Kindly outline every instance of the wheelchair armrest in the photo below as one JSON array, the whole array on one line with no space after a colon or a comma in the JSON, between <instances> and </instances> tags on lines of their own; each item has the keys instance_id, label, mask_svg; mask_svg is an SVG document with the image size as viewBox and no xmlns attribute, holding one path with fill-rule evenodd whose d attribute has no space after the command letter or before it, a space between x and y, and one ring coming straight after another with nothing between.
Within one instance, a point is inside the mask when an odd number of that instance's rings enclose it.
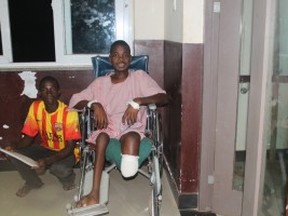
<instances>
[{"instance_id":1,"label":"wheelchair armrest","mask_svg":"<svg viewBox=\"0 0 288 216\"><path fill-rule=\"evenodd\" d=\"M157 108L156 104L149 104L148 107L149 110L156 110Z\"/></svg>"}]
</instances>

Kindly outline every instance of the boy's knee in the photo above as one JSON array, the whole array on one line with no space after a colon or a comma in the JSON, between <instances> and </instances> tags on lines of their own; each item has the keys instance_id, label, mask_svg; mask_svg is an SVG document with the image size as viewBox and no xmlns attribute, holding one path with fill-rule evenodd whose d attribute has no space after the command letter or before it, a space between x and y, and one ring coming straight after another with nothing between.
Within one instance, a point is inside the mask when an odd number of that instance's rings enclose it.
<instances>
[{"instance_id":1,"label":"boy's knee","mask_svg":"<svg viewBox=\"0 0 288 216\"><path fill-rule=\"evenodd\" d=\"M138 163L139 156L124 154L123 153L122 157L120 169L123 177L127 178L130 177L134 176L138 171L139 161Z\"/></svg>"},{"instance_id":2,"label":"boy's knee","mask_svg":"<svg viewBox=\"0 0 288 216\"><path fill-rule=\"evenodd\" d=\"M109 134L107 134L103 132L102 132L97 136L96 143L96 149L99 151L104 151L106 148L109 142L109 138L110 139L108 135Z\"/></svg>"}]
</instances>

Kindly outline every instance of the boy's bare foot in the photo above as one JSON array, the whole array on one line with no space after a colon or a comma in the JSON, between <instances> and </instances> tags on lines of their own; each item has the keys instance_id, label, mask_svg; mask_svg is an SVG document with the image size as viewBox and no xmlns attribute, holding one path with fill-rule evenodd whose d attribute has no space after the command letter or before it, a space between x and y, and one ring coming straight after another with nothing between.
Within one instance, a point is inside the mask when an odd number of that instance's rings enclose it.
<instances>
[{"instance_id":1,"label":"boy's bare foot","mask_svg":"<svg viewBox=\"0 0 288 216\"><path fill-rule=\"evenodd\" d=\"M26 184L20 188L16 193L17 196L20 197L25 197L30 191L34 189L38 189L42 187L43 184L39 185L41 186L34 187Z\"/></svg>"},{"instance_id":2,"label":"boy's bare foot","mask_svg":"<svg viewBox=\"0 0 288 216\"><path fill-rule=\"evenodd\" d=\"M81 207L85 207L90 205L97 204L99 203L99 199L98 199L90 194L87 195L83 197L76 203L76 207L78 208Z\"/></svg>"}]
</instances>

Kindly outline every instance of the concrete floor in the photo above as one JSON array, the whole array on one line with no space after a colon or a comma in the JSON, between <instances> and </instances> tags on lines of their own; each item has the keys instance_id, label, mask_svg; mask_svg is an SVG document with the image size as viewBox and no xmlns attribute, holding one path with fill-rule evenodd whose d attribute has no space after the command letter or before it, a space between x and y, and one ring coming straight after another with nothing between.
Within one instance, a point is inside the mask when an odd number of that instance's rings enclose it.
<instances>
[{"instance_id":1,"label":"concrete floor","mask_svg":"<svg viewBox=\"0 0 288 216\"><path fill-rule=\"evenodd\" d=\"M41 189L31 191L26 197L20 198L15 195L16 192L24 183L16 171L2 171L0 174L1 183L0 192L0 215L7 216L63 216L67 215L65 204L71 203L75 194L77 194L77 189L65 192L56 178L47 172L42 178L44 185ZM149 215L149 205L151 188L147 179L141 175L138 175L137 178L128 181L123 179L118 171L114 170L110 174L109 203L108 202L109 215L114 216L136 216ZM165 172L164 173L162 181L163 185L163 201L161 207L161 215L166 216L180 216L180 215L168 183ZM77 176L77 180L79 180L79 169L75 169Z\"/></svg>"}]
</instances>

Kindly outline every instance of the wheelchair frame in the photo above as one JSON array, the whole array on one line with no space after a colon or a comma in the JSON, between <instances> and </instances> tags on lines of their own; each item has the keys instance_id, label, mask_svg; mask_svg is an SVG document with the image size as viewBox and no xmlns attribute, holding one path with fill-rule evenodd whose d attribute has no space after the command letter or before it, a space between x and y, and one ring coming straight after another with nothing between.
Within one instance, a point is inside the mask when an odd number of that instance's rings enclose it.
<instances>
[{"instance_id":1,"label":"wheelchair frame","mask_svg":"<svg viewBox=\"0 0 288 216\"><path fill-rule=\"evenodd\" d=\"M160 207L162 200L162 185L161 181L164 157L163 152L162 131L159 124L160 116L158 113L156 105L152 104L147 107L147 111L146 136L150 138L153 144L150 155L147 159L148 163L147 162L148 171L146 172L139 168L138 172L150 180L150 184L152 188L151 197L151 216L160 216ZM79 201L81 197L89 193L92 187L92 179L91 175L93 175L95 154L90 150L86 140L94 129L93 121L90 108L85 108L81 114L80 120L82 135L80 146L81 157L80 162L81 175L78 193L75 197L75 202ZM90 206L86 207L76 208L71 205L67 206L68 214L78 216L88 216L104 214L108 212L106 204L108 203L109 172L117 167L114 163L103 170L102 174L100 192L100 204ZM114 69L113 68L107 56L95 56L91 58L95 77L103 76ZM148 73L148 69L149 55L141 55L139 56L133 56L129 66L129 68L134 70L141 69Z\"/></svg>"},{"instance_id":2,"label":"wheelchair frame","mask_svg":"<svg viewBox=\"0 0 288 216\"><path fill-rule=\"evenodd\" d=\"M82 138L80 144L80 150L81 154L80 163L81 176L78 190L78 194L74 198L74 202L66 207L69 215L72 216L85 216L100 215L108 213L108 209L106 205L108 202L109 172L117 167L115 164L106 167L102 173L100 193L100 204L91 205L86 207L75 208L75 203L81 199L81 197L89 193L92 187L94 164L95 157L94 152L90 150L86 140L94 129L92 115L92 111L88 108L84 108L84 110L80 116L80 122L82 134ZM150 210L152 216L160 216L160 208L162 200L162 185L161 181L164 157L163 156L163 143L160 125L160 117L157 110L157 105L152 104L147 107L147 119L145 135L152 140L152 147L150 155L147 159L148 163L147 162L148 171L146 172L139 168L138 172L150 180L150 184L152 188L151 197L151 203Z\"/></svg>"}]
</instances>

